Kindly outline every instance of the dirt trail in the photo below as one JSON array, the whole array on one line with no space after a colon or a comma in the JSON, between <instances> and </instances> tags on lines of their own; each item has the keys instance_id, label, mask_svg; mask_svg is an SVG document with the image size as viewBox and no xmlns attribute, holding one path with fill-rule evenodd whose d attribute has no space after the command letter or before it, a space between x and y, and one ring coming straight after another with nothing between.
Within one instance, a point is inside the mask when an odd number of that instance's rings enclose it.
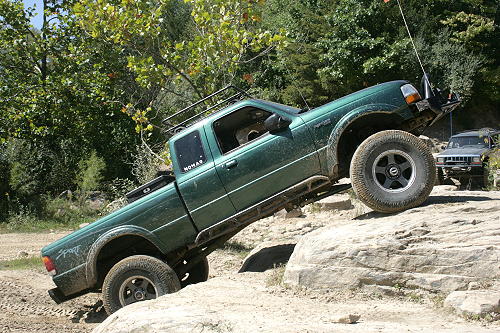
<instances>
[{"instance_id":1,"label":"dirt trail","mask_svg":"<svg viewBox=\"0 0 500 333\"><path fill-rule=\"evenodd\" d=\"M25 252L27 256L33 257L34 256L40 256L40 251L42 247L68 234L70 232L57 232L55 233L14 233L0 234L0 261L7 260L16 259L19 255L21 251Z\"/></svg>"},{"instance_id":2,"label":"dirt trail","mask_svg":"<svg viewBox=\"0 0 500 333\"><path fill-rule=\"evenodd\" d=\"M100 294L89 294L58 305L53 302L46 291L55 287L50 277L46 273L41 260L39 268L24 270L0 270L0 332L33 333L51 332L62 333L76 332L81 333L90 332L107 317L100 301ZM0 260L9 260L17 258L20 252L26 252L29 256L38 257L42 247L64 236L68 232L58 233L22 233L0 234ZM243 256L221 250L211 254L211 270L210 277L218 276L228 272L237 272Z\"/></svg>"}]
</instances>

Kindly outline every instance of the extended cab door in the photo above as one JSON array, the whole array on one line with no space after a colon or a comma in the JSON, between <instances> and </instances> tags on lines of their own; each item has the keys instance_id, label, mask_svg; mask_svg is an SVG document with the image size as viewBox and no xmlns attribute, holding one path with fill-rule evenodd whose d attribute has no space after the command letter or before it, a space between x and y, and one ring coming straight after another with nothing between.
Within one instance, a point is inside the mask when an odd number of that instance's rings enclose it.
<instances>
[{"instance_id":1,"label":"extended cab door","mask_svg":"<svg viewBox=\"0 0 500 333\"><path fill-rule=\"evenodd\" d=\"M172 157L173 166L180 194L184 200L188 210L198 230L202 230L236 213L234 206L229 199L216 171L213 159L208 146L204 128L200 126L194 126L185 134L171 139L169 143Z\"/></svg>"},{"instance_id":2,"label":"extended cab door","mask_svg":"<svg viewBox=\"0 0 500 333\"><path fill-rule=\"evenodd\" d=\"M240 211L315 174L320 172L319 160L309 130L300 117L251 101L247 101L239 108L230 113L215 119L205 125L207 136L214 157L216 169L236 210ZM289 127L273 134L267 132L264 126L264 121L274 112L291 120Z\"/></svg>"}]
</instances>

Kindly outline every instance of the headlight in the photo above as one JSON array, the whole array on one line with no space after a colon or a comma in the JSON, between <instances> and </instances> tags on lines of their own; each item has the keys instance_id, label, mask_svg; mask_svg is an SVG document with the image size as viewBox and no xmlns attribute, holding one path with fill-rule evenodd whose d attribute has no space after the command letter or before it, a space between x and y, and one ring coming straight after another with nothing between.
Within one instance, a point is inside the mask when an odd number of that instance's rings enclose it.
<instances>
[{"instance_id":1,"label":"headlight","mask_svg":"<svg viewBox=\"0 0 500 333\"><path fill-rule=\"evenodd\" d=\"M478 163L476 162L481 162L481 158L478 156L474 156L476 157L473 157L472 161Z\"/></svg>"},{"instance_id":2,"label":"headlight","mask_svg":"<svg viewBox=\"0 0 500 333\"><path fill-rule=\"evenodd\" d=\"M438 157L437 160L438 163L444 163L444 157Z\"/></svg>"},{"instance_id":3,"label":"headlight","mask_svg":"<svg viewBox=\"0 0 500 333\"><path fill-rule=\"evenodd\" d=\"M417 89L410 84L405 84L400 88L403 95L407 104L410 104L418 101L422 99Z\"/></svg>"}]
</instances>

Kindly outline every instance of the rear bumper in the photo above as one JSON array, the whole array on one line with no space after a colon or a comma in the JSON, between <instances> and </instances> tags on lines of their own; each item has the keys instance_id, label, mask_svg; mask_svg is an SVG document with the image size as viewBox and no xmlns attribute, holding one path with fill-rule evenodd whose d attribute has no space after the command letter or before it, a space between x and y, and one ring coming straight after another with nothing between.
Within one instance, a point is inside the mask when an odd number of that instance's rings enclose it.
<instances>
[{"instance_id":1,"label":"rear bumper","mask_svg":"<svg viewBox=\"0 0 500 333\"><path fill-rule=\"evenodd\" d=\"M83 290L77 293L67 296L58 288L55 288L48 291L49 295L56 304L60 304L67 301L83 295L88 293L90 291L88 290Z\"/></svg>"},{"instance_id":2,"label":"rear bumper","mask_svg":"<svg viewBox=\"0 0 500 333\"><path fill-rule=\"evenodd\" d=\"M53 281L57 288L52 289L48 291L51 298L58 304L82 295L88 293L90 287L87 283L86 278L85 264L82 264L68 271L64 272L53 277Z\"/></svg>"}]
</instances>

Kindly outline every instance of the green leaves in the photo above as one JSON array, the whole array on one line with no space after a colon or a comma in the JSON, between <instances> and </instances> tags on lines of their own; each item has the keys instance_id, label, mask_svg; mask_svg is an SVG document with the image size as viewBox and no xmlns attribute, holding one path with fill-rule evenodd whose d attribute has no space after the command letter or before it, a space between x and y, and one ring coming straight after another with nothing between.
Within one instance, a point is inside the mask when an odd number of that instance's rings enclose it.
<instances>
[{"instance_id":1,"label":"green leaves","mask_svg":"<svg viewBox=\"0 0 500 333\"><path fill-rule=\"evenodd\" d=\"M260 5L251 1L227 0L186 0L182 2L177 0L141 1L126 1L82 0L72 7L81 25L92 37L104 39L123 48L127 56L127 67L133 75L137 84L144 89L157 91L139 106L134 103L133 112L128 112L136 123L136 129L140 132L151 130L149 114L155 114L159 111L153 106L161 88L173 85L180 87L187 83L198 98L233 82L240 66L255 57L257 53L282 45L284 40L283 36L260 29L257 24L260 20Z\"/></svg>"}]
</instances>

